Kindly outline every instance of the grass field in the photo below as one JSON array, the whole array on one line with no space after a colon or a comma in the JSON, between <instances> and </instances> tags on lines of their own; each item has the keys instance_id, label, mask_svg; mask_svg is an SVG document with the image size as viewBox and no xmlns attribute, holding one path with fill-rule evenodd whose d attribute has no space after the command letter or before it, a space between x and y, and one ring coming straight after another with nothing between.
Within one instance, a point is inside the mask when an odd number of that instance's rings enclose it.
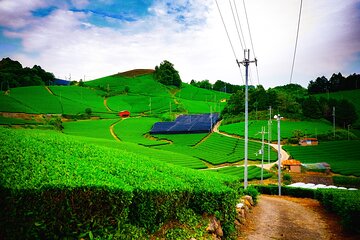
<instances>
[{"instance_id":1,"label":"grass field","mask_svg":"<svg viewBox=\"0 0 360 240\"><path fill-rule=\"evenodd\" d=\"M9 96L14 99L19 103L25 106L24 110L27 110L27 113L62 113L63 111L59 100L56 96L52 95L42 86L32 86L28 87L20 87L11 89ZM12 112L14 111L9 111Z\"/></svg>"},{"instance_id":2,"label":"grass field","mask_svg":"<svg viewBox=\"0 0 360 240\"><path fill-rule=\"evenodd\" d=\"M199 88L186 83L183 83L181 89L176 95L178 98L196 101L215 102L219 102L223 99L228 99L231 95L226 93L205 89Z\"/></svg>"},{"instance_id":3,"label":"grass field","mask_svg":"<svg viewBox=\"0 0 360 240\"><path fill-rule=\"evenodd\" d=\"M205 137L209 134L205 133L197 133L195 134L158 134L154 135L154 137L171 141L172 143L176 145L187 146L193 146L199 142Z\"/></svg>"},{"instance_id":4,"label":"grass field","mask_svg":"<svg viewBox=\"0 0 360 240\"><path fill-rule=\"evenodd\" d=\"M88 137L95 138L101 138L111 140L115 140L113 136L111 135L110 130L110 126L114 123L120 120L121 119L105 119L103 120L85 120L69 122L64 122L63 124L64 128L63 132L66 134L71 135Z\"/></svg>"},{"instance_id":5,"label":"grass field","mask_svg":"<svg viewBox=\"0 0 360 240\"><path fill-rule=\"evenodd\" d=\"M325 121L296 121L282 120L280 124L281 124L281 132L280 134L282 139L292 137L294 130L300 130L306 135L313 135L327 133L332 131L332 126L329 122ZM262 120L257 121L249 121L249 138L256 139L261 139L261 134L258 133L261 132L261 127L264 126L266 127L266 133L268 130L268 121ZM244 136L244 122L240 122L238 123L224 125L220 126L219 130L231 134L235 134L240 136ZM271 139L276 141L277 137L277 121L273 120L271 129L272 131L272 135ZM268 134L265 134L265 139L268 140Z\"/></svg>"},{"instance_id":6,"label":"grass field","mask_svg":"<svg viewBox=\"0 0 360 240\"><path fill-rule=\"evenodd\" d=\"M42 86L33 86L29 87L11 88L10 95L0 95L0 111L7 112L41 113L64 114L84 114L86 108L91 108L93 112L105 112L107 111L103 103L103 99L99 96L101 92L85 88L74 86L54 86L50 88L55 95L53 95Z\"/></svg>"},{"instance_id":7,"label":"grass field","mask_svg":"<svg viewBox=\"0 0 360 240\"><path fill-rule=\"evenodd\" d=\"M130 94L138 94L148 96L169 96L169 93L166 87L153 79L153 74L146 74L132 78L121 76L109 76L86 82L86 86L95 87L100 87L105 90L109 90L111 92L119 92L124 91L127 86Z\"/></svg>"},{"instance_id":8,"label":"grass field","mask_svg":"<svg viewBox=\"0 0 360 240\"><path fill-rule=\"evenodd\" d=\"M0 177L0 188L2 195L2 201L7 211L1 211L0 217L9 221L0 221L1 231L8 238L15 236L29 238L35 238L61 236L69 236L73 239L82 236L90 236L96 238L109 237L113 236L109 231L126 230L121 223L130 223L137 227L142 227L149 231L157 230L164 222L176 220L174 206L201 214L205 213L213 214L217 213L221 216L232 213L233 209L232 205L239 197L237 192L228 185L236 184L236 177L209 172L197 171L162 163L151 157L147 157L119 149L112 149L98 146L78 141L78 137L73 137L52 131L26 130L17 130L0 128L0 150L2 154L0 161L1 172ZM226 223L233 227L234 217ZM152 212L149 219L148 207L151 206Z\"/></svg>"},{"instance_id":9,"label":"grass field","mask_svg":"<svg viewBox=\"0 0 360 240\"><path fill-rule=\"evenodd\" d=\"M5 96L3 92L1 92L0 97L0 111L3 112L17 112L32 113L36 113L37 111L30 106L26 105L22 102L12 97L13 96L6 95Z\"/></svg>"},{"instance_id":10,"label":"grass field","mask_svg":"<svg viewBox=\"0 0 360 240\"><path fill-rule=\"evenodd\" d=\"M225 106L226 104L226 102L221 102L219 101L217 102L192 100L179 98L176 100L182 104L183 108L187 110L189 114L200 113L219 112L221 112Z\"/></svg>"},{"instance_id":11,"label":"grass field","mask_svg":"<svg viewBox=\"0 0 360 240\"><path fill-rule=\"evenodd\" d=\"M212 169L206 171L212 171L217 172L223 174L231 175L236 177L240 179L238 180L244 180L244 167L237 167L229 166L231 167L226 167L212 170ZM251 180L256 179L260 180L261 178L261 168L254 166L248 166L248 179ZM272 173L264 169L263 174L263 179L266 179L272 177Z\"/></svg>"},{"instance_id":12,"label":"grass field","mask_svg":"<svg viewBox=\"0 0 360 240\"><path fill-rule=\"evenodd\" d=\"M326 162L330 164L333 172L345 175L351 175L360 176L360 150L359 148L360 144L360 140L354 140L352 141L342 141L322 142L317 146L308 146L304 147L300 146L284 146L284 148L294 159L299 160L304 163L311 163Z\"/></svg>"},{"instance_id":13,"label":"grass field","mask_svg":"<svg viewBox=\"0 0 360 240\"><path fill-rule=\"evenodd\" d=\"M179 153L184 154L195 157L215 165L226 163L231 163L238 162L244 159L244 141L245 140L227 137L216 133L212 133L209 138L193 147L177 144L173 144L161 146L156 146L155 148ZM257 154L261 148L261 143L249 141L248 158L250 160L261 160L261 155ZM277 159L277 154L273 149L271 152L271 160L273 161Z\"/></svg>"},{"instance_id":14,"label":"grass field","mask_svg":"<svg viewBox=\"0 0 360 240\"><path fill-rule=\"evenodd\" d=\"M48 88L50 88L52 92L60 98L61 95L61 101L63 105L64 111L66 113L84 113L85 108L91 108L93 112L108 112L103 103L103 99L100 95L104 92L100 91L91 89L83 87L73 86L52 86Z\"/></svg>"},{"instance_id":15,"label":"grass field","mask_svg":"<svg viewBox=\"0 0 360 240\"><path fill-rule=\"evenodd\" d=\"M160 121L159 119L155 118L149 118L143 117L141 118L131 118L125 119L119 122L114 126L114 130L115 134L119 137L121 141L135 143L143 145L148 145L167 144L169 144L165 142L148 139L144 135L149 132L154 123Z\"/></svg>"},{"instance_id":16,"label":"grass field","mask_svg":"<svg viewBox=\"0 0 360 240\"><path fill-rule=\"evenodd\" d=\"M172 107L176 108L174 102L173 104L173 99L169 96L151 96L153 97L142 95L134 95L128 94L130 95L119 95L108 98L107 103L110 109L114 111L118 111L127 110L131 112L131 114L150 113L150 109L152 114L162 113L170 111L170 102L172 103Z\"/></svg>"}]
</instances>

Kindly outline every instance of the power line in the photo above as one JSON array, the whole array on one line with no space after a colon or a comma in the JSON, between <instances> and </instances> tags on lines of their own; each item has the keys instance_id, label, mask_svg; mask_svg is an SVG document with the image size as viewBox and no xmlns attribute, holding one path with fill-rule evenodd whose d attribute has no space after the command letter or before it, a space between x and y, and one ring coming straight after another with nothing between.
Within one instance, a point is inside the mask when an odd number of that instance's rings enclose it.
<instances>
[{"instance_id":1,"label":"power line","mask_svg":"<svg viewBox=\"0 0 360 240\"><path fill-rule=\"evenodd\" d=\"M243 40L244 46L246 48L247 48L246 46L246 42L244 37L241 25L241 23L238 12L235 0L232 1L234 1L234 5L237 18L239 25L240 32ZM238 35L241 42L241 38L238 30ZM231 3L230 0L229 1L231 7ZM236 24L235 17L234 19L234 20ZM234 17L234 12L233 15Z\"/></svg>"},{"instance_id":2,"label":"power line","mask_svg":"<svg viewBox=\"0 0 360 240\"><path fill-rule=\"evenodd\" d=\"M226 32L227 37L231 47L232 51L237 63L238 63L238 60L232 43L226 26L225 22L223 17L219 6L217 0L215 0L220 16L225 30ZM241 77L243 83L244 85L244 80L240 66L239 68Z\"/></svg>"},{"instance_id":3,"label":"power line","mask_svg":"<svg viewBox=\"0 0 360 240\"><path fill-rule=\"evenodd\" d=\"M302 8L303 0L301 0L300 5L299 16L298 20L297 31L295 45L293 58L291 70L290 80L290 84L292 83L292 79L294 67L295 59L297 48L298 39L300 24L301 16L302 12Z\"/></svg>"},{"instance_id":4,"label":"power line","mask_svg":"<svg viewBox=\"0 0 360 240\"><path fill-rule=\"evenodd\" d=\"M256 55L253 43L252 36L250 28L250 26L248 17L245 3L245 0L243 0L243 4L246 18L248 29L250 40L253 52L254 52L254 58L256 58ZM258 85L260 85L259 76L257 64L256 65L256 70Z\"/></svg>"},{"instance_id":5,"label":"power line","mask_svg":"<svg viewBox=\"0 0 360 240\"><path fill-rule=\"evenodd\" d=\"M220 16L225 30L227 35L228 39L229 42L235 58L237 61L237 57L232 43L227 29L222 14L219 6L217 0L215 0Z\"/></svg>"}]
</instances>

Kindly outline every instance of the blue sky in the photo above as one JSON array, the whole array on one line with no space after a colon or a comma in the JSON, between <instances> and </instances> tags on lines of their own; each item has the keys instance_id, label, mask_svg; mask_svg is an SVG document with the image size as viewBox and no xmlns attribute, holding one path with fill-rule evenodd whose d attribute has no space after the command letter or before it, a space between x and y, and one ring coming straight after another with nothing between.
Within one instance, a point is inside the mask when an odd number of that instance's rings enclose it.
<instances>
[{"instance_id":1,"label":"blue sky","mask_svg":"<svg viewBox=\"0 0 360 240\"><path fill-rule=\"evenodd\" d=\"M0 58L7 57L20 61L24 66L40 65L60 78L67 78L71 75L72 80L83 78L87 80L105 76L135 68L153 68L165 59L171 61L179 71L183 81L210 79L211 83L219 79L236 84L243 84L242 79L224 29L214 0L129 0L125 1L107 0L68 0L64 1L48 0L0 0ZM360 5L360 0L303 0L303 8L293 81L306 87L309 81L323 75L330 77L333 72L341 72L346 75L356 72L360 74ZM251 66L251 84L262 84L267 88L289 83L291 64L295 41L297 22L300 0L245 0L254 47L258 63L259 81L256 76L255 66ZM217 0L230 34L237 58L241 60L243 51L239 41L228 0ZM242 29L247 47L252 49L242 0L230 0L233 7L237 6Z\"/></svg>"}]
</instances>

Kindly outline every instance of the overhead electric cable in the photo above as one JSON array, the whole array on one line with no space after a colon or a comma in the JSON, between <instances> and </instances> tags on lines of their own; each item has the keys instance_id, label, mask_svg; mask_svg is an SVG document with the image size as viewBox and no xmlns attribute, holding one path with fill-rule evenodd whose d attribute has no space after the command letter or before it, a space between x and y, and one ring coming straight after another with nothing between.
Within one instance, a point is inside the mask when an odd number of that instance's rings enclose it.
<instances>
[{"instance_id":1,"label":"overhead electric cable","mask_svg":"<svg viewBox=\"0 0 360 240\"><path fill-rule=\"evenodd\" d=\"M297 50L298 39L299 33L300 23L301 19L302 9L303 0L301 0L300 5L299 16L298 20L297 31L295 45L293 58L291 70L290 79L290 84L292 83L293 71L294 70L295 58Z\"/></svg>"},{"instance_id":2,"label":"overhead electric cable","mask_svg":"<svg viewBox=\"0 0 360 240\"><path fill-rule=\"evenodd\" d=\"M243 4L246 18L248 30L251 44L254 55L255 59L256 57L256 55L254 47L251 33L250 26L247 13L245 2L245 0L243 0ZM256 65L256 71L257 75L258 85L260 85L259 76L257 64Z\"/></svg>"},{"instance_id":3,"label":"overhead electric cable","mask_svg":"<svg viewBox=\"0 0 360 240\"><path fill-rule=\"evenodd\" d=\"M244 40L244 45L243 42L241 38L237 22L235 16L233 8L231 2L231 0L229 0L229 3L231 10L233 18L237 32L238 36L242 49L242 51L244 50L244 46L245 46L246 49L246 45ZM240 20L239 22L240 29L242 32L241 27ZM239 18L237 19L239 20Z\"/></svg>"},{"instance_id":4,"label":"overhead electric cable","mask_svg":"<svg viewBox=\"0 0 360 240\"><path fill-rule=\"evenodd\" d=\"M242 30L241 23L237 8L236 2L237 1L233 0L235 8L235 10L239 24L240 32L244 43L244 47L247 48L246 45L246 43L244 35Z\"/></svg>"},{"instance_id":5,"label":"overhead electric cable","mask_svg":"<svg viewBox=\"0 0 360 240\"><path fill-rule=\"evenodd\" d=\"M220 16L225 30L226 32L227 37L231 47L232 51L237 63L238 63L238 60L232 43L226 26L225 22L223 17L219 6L217 0L215 0ZM241 69L239 66L240 74L243 82L244 84L244 80Z\"/></svg>"},{"instance_id":6,"label":"overhead electric cable","mask_svg":"<svg viewBox=\"0 0 360 240\"><path fill-rule=\"evenodd\" d=\"M237 61L237 57L232 43L230 37L225 23L223 17L219 6L217 0L215 0L220 16L225 30L227 35L228 40L230 44L232 50L235 58Z\"/></svg>"}]
</instances>

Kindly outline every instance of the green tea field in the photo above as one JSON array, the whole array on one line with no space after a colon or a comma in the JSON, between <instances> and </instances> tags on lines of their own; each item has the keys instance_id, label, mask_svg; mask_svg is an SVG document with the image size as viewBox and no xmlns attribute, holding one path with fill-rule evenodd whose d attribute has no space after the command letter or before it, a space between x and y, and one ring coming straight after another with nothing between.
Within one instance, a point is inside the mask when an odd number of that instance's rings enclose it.
<instances>
[{"instance_id":1,"label":"green tea field","mask_svg":"<svg viewBox=\"0 0 360 240\"><path fill-rule=\"evenodd\" d=\"M317 146L284 146L284 149L295 159L299 160L304 163L311 163L326 162L330 164L333 172L345 175L349 175L360 176L360 154L359 147L360 141L356 140L350 141L342 141L322 142Z\"/></svg>"},{"instance_id":2,"label":"green tea field","mask_svg":"<svg viewBox=\"0 0 360 240\"><path fill-rule=\"evenodd\" d=\"M305 136L308 135L316 136L318 134L322 134L330 132L333 130L332 126L329 122L323 121L293 121L285 119L281 121L281 139L289 138L293 136L295 130L300 130ZM260 132L263 125L266 129L266 133L268 130L268 121L262 120L257 121L253 120L249 122L249 138L256 139L261 139L261 135ZM219 130L226 133L244 136L244 122L237 123L220 126ZM272 138L271 136L272 141L277 139L277 122L272 118L271 128ZM265 134L265 139L268 140L268 134Z\"/></svg>"}]
</instances>

